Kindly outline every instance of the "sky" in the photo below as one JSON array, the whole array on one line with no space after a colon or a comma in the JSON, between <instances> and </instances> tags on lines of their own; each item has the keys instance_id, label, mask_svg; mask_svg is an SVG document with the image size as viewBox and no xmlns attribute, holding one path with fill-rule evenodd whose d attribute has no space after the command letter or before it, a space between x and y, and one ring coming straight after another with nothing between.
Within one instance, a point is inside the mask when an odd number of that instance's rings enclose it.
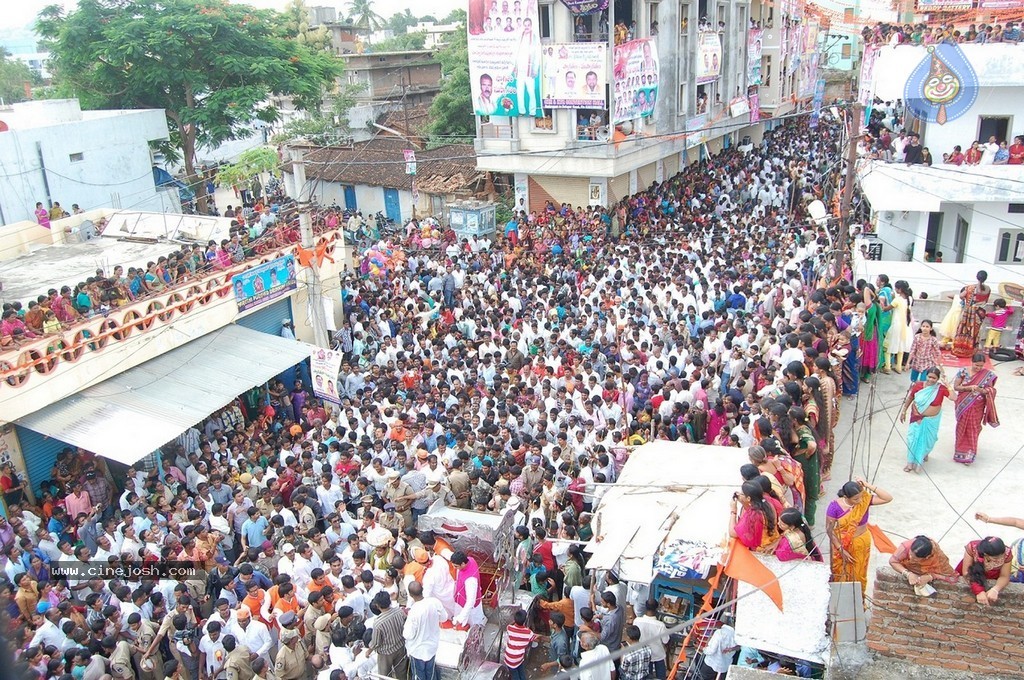
<instances>
[{"instance_id":1,"label":"sky","mask_svg":"<svg viewBox=\"0 0 1024 680\"><path fill-rule=\"evenodd\" d=\"M59 0L19 0L4 3L4 9L0 14L0 42L26 39L37 14L45 7L58 1L67 8L71 8L76 4L74 0L67 1ZM418 16L420 11L432 14L440 19L457 7L465 8L466 0L435 0L414 13ZM409 0L373 0L373 5L376 12L386 18L397 12L401 12L410 5ZM250 0L246 4L268 9L282 9L288 0ZM347 2L335 2L320 0L306 0L307 6L334 6L340 11L347 6Z\"/></svg>"}]
</instances>

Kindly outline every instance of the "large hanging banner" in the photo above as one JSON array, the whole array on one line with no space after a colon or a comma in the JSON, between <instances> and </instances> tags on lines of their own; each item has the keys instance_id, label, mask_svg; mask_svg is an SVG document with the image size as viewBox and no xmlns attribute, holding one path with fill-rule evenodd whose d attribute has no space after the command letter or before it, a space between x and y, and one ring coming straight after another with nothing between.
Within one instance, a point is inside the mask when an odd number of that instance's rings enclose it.
<instances>
[{"instance_id":1,"label":"large hanging banner","mask_svg":"<svg viewBox=\"0 0 1024 680\"><path fill-rule=\"evenodd\" d=\"M342 360L342 352L320 348L314 348L311 355L311 374L313 382L313 390L316 397L337 404L341 402L337 387L337 381Z\"/></svg>"},{"instance_id":2,"label":"large hanging banner","mask_svg":"<svg viewBox=\"0 0 1024 680\"><path fill-rule=\"evenodd\" d=\"M911 74L905 85L904 92L907 113L913 117L926 122L943 125L964 115L974 104L978 96L979 82L976 72L960 47L954 44L940 44L927 47L924 57Z\"/></svg>"},{"instance_id":3,"label":"large hanging banner","mask_svg":"<svg viewBox=\"0 0 1024 680\"><path fill-rule=\"evenodd\" d=\"M718 79L721 73L722 49L720 37L717 32L706 31L699 33L698 42L698 59L696 69L696 81L698 85L712 82Z\"/></svg>"},{"instance_id":4,"label":"large hanging banner","mask_svg":"<svg viewBox=\"0 0 1024 680\"><path fill-rule=\"evenodd\" d=\"M818 79L815 86L812 103L812 111L809 122L809 127L813 129L817 128L819 123L821 110L824 97L825 87L826 84L824 79Z\"/></svg>"},{"instance_id":5,"label":"large hanging banner","mask_svg":"<svg viewBox=\"0 0 1024 680\"><path fill-rule=\"evenodd\" d=\"M917 0L917 9L923 12L934 11L962 11L972 9L974 4L973 0ZM987 8L993 8L990 4Z\"/></svg>"},{"instance_id":6,"label":"large hanging banner","mask_svg":"<svg viewBox=\"0 0 1024 680\"><path fill-rule=\"evenodd\" d=\"M482 116L524 116L537 117L542 115L540 95L541 63L541 45L539 33L537 0L517 0L496 2L492 0L470 0L467 27L471 92L475 114Z\"/></svg>"},{"instance_id":7,"label":"large hanging banner","mask_svg":"<svg viewBox=\"0 0 1024 680\"><path fill-rule=\"evenodd\" d=\"M629 41L615 46L614 51L613 77L615 90L615 109L612 118L613 124L652 115L658 98L659 63L656 43L651 38Z\"/></svg>"},{"instance_id":8,"label":"large hanging banner","mask_svg":"<svg viewBox=\"0 0 1024 680\"><path fill-rule=\"evenodd\" d=\"M754 124L759 122L761 118L759 102L759 93L756 91L751 94L748 94L748 99L750 111L750 123Z\"/></svg>"},{"instance_id":9,"label":"large hanging banner","mask_svg":"<svg viewBox=\"0 0 1024 680\"><path fill-rule=\"evenodd\" d=\"M874 70L877 59L881 49L878 45L867 45L864 50L862 60L859 82L858 101L866 107L871 106L874 98Z\"/></svg>"},{"instance_id":10,"label":"large hanging banner","mask_svg":"<svg viewBox=\"0 0 1024 680\"><path fill-rule=\"evenodd\" d=\"M262 305L267 302L281 297L297 287L295 259L294 255L289 254L266 263L258 265L232 277L232 286L239 311L245 311Z\"/></svg>"},{"instance_id":11,"label":"large hanging banner","mask_svg":"<svg viewBox=\"0 0 1024 680\"><path fill-rule=\"evenodd\" d=\"M748 37L747 86L761 85L762 72L763 33L762 29L750 29L748 32Z\"/></svg>"},{"instance_id":12,"label":"large hanging banner","mask_svg":"<svg viewBox=\"0 0 1024 680\"><path fill-rule=\"evenodd\" d=\"M798 70L798 98L805 99L811 97L814 93L818 77L818 53L805 53L801 58Z\"/></svg>"},{"instance_id":13,"label":"large hanging banner","mask_svg":"<svg viewBox=\"0 0 1024 680\"><path fill-rule=\"evenodd\" d=\"M542 101L544 108L587 108L606 109L607 56L605 43L569 43L567 44L552 44L544 48Z\"/></svg>"}]
</instances>

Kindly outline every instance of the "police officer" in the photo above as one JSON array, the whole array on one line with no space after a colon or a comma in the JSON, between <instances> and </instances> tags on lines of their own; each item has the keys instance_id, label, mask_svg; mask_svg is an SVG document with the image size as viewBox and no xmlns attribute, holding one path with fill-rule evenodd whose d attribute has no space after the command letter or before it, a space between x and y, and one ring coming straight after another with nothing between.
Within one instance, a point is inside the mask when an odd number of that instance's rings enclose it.
<instances>
[{"instance_id":1,"label":"police officer","mask_svg":"<svg viewBox=\"0 0 1024 680\"><path fill-rule=\"evenodd\" d=\"M278 680L306 680L307 674L307 657L305 648L300 639L298 631L288 628L282 630L280 640L282 645L278 652L275 668L275 674Z\"/></svg>"}]
</instances>

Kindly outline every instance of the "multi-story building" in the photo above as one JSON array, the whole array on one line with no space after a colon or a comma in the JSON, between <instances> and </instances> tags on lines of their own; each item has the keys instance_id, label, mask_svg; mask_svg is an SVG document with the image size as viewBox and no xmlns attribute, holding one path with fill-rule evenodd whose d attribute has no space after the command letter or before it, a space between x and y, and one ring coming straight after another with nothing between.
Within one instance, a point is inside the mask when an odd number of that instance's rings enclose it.
<instances>
[{"instance_id":1,"label":"multi-story building","mask_svg":"<svg viewBox=\"0 0 1024 680\"><path fill-rule=\"evenodd\" d=\"M24 102L0 109L0 119L6 132L0 133L0 165L5 170L0 178L0 225L34 218L35 203L40 202L48 209L57 201L70 213L73 203L85 210L106 206L161 212L167 207L153 180L151 143L166 140L169 134L163 110L120 110L82 111L76 99Z\"/></svg>"},{"instance_id":2,"label":"multi-story building","mask_svg":"<svg viewBox=\"0 0 1024 680\"><path fill-rule=\"evenodd\" d=\"M673 175L689 161L755 134L750 113L748 47L751 25L750 0L686 0L679 2L648 0L619 0L613 3L521 2L473 2L469 8L470 70L476 112L514 111L516 105L494 88L495 104L490 103L492 85L505 84L511 72L533 72L542 82L541 108L522 115L476 115L477 169L514 175L517 207L541 208L549 200L577 205L609 205L629 194ZM534 20L543 59L500 74L493 68L503 56L487 47L502 39L489 34L514 31ZM574 15L567 5L593 12Z\"/></svg>"},{"instance_id":3,"label":"multi-story building","mask_svg":"<svg viewBox=\"0 0 1024 680\"><path fill-rule=\"evenodd\" d=\"M758 91L761 119L776 119L798 111L813 95L815 84L818 77L819 57L818 37L820 20L816 14L810 12L803 2L792 0L778 3L765 0L754 0L751 4L751 15L761 35L760 85Z\"/></svg>"},{"instance_id":4,"label":"multi-story building","mask_svg":"<svg viewBox=\"0 0 1024 680\"><path fill-rule=\"evenodd\" d=\"M979 165L944 163L943 154L955 154L958 146L965 155L975 141L1012 145L1016 135L1024 135L1024 122L1018 116L1024 104L1024 44L986 44L940 45L934 50L921 46L871 48L864 58L863 91L869 98L906 104L905 127L920 134L920 145L930 151L931 165L890 162L880 159L863 161L859 168L860 185L871 209L872 220L883 260L902 260L925 265L931 274L948 269L950 287L957 282L973 279L973 269L988 268L993 282L1024 275L1024 164L993 164L994 155L989 150ZM941 91L947 81L956 85Z\"/></svg>"}]
</instances>

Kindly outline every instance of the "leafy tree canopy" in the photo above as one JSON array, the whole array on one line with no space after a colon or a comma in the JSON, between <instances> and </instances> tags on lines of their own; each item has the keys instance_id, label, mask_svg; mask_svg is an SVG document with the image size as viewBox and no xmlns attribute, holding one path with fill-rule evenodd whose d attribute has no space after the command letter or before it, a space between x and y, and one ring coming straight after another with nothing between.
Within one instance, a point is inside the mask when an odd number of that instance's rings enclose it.
<instances>
[{"instance_id":1,"label":"leafy tree canopy","mask_svg":"<svg viewBox=\"0 0 1024 680\"><path fill-rule=\"evenodd\" d=\"M25 83L34 84L38 79L35 73L24 63L14 59L4 53L0 53L0 98L5 103L10 104L24 101L29 98L26 92Z\"/></svg>"},{"instance_id":2,"label":"leafy tree canopy","mask_svg":"<svg viewBox=\"0 0 1024 680\"><path fill-rule=\"evenodd\" d=\"M233 185L247 183L252 177L267 173L275 174L279 164L277 151L269 147L256 147L242 152L237 161L220 168L217 175L217 182L224 185Z\"/></svg>"},{"instance_id":3,"label":"leafy tree canopy","mask_svg":"<svg viewBox=\"0 0 1024 680\"><path fill-rule=\"evenodd\" d=\"M382 17L374 11L372 0L350 0L348 3L349 19L355 26L373 31L377 30L383 27L385 23Z\"/></svg>"},{"instance_id":4,"label":"leafy tree canopy","mask_svg":"<svg viewBox=\"0 0 1024 680\"><path fill-rule=\"evenodd\" d=\"M36 26L51 53L50 67L57 81L73 86L85 108L163 108L169 120L171 151L178 150L190 181L196 186L201 210L205 208L204 184L195 181L194 157L197 144L211 148L224 141L248 135L256 121L274 122L278 114L269 99L275 95L290 96L300 110L318 107L325 84L332 83L342 70L338 58L280 35L280 14L222 0L80 0L76 9L67 14L56 4L42 11Z\"/></svg>"},{"instance_id":5,"label":"leafy tree canopy","mask_svg":"<svg viewBox=\"0 0 1024 680\"><path fill-rule=\"evenodd\" d=\"M279 27L280 34L286 38L292 39L315 50L328 50L331 46L331 36L326 26L310 27L309 22L309 12L308 8L303 0L290 0L281 14L281 21Z\"/></svg>"},{"instance_id":6,"label":"leafy tree canopy","mask_svg":"<svg viewBox=\"0 0 1024 680\"><path fill-rule=\"evenodd\" d=\"M463 27L450 35L446 45L436 53L442 68L442 77L441 88L431 105L427 130L432 146L470 140L475 136L475 122L470 90L467 35Z\"/></svg>"}]
</instances>

